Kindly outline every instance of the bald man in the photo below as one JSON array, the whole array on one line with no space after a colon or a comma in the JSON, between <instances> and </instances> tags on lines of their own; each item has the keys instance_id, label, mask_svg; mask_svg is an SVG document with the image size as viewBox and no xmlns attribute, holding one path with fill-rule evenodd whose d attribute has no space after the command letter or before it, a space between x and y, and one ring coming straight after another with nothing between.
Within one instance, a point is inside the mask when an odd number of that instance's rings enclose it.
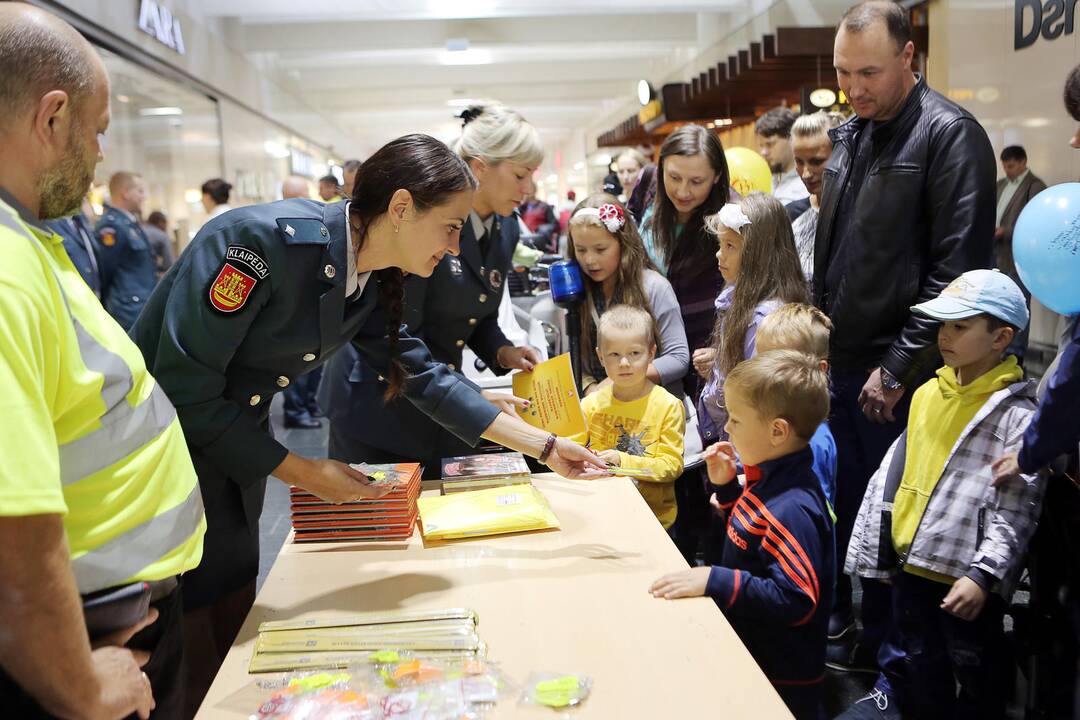
<instances>
[{"instance_id":1,"label":"bald man","mask_svg":"<svg viewBox=\"0 0 1080 720\"><path fill-rule=\"evenodd\" d=\"M141 176L132 172L119 171L113 174L109 182L110 201L105 204L105 210L95 227L95 235L98 240L102 282L101 303L125 330L130 329L147 301L157 281L157 264L150 240L140 221L146 196L145 182Z\"/></svg>"},{"instance_id":2,"label":"bald man","mask_svg":"<svg viewBox=\"0 0 1080 720\"><path fill-rule=\"evenodd\" d=\"M205 524L197 479L174 409L148 372L139 350L103 308L69 260L60 237L43 223L75 213L103 155L98 140L109 125L109 82L103 63L87 42L69 25L32 5L0 2L0 180L0 377L0 627L0 714L5 718L148 718L157 701L156 718L176 718L181 707L182 614L178 575L199 565Z\"/></svg>"},{"instance_id":3,"label":"bald man","mask_svg":"<svg viewBox=\"0 0 1080 720\"><path fill-rule=\"evenodd\" d=\"M311 198L310 186L306 178L295 175L291 175L285 179L282 185L282 199L303 198Z\"/></svg>"}]
</instances>

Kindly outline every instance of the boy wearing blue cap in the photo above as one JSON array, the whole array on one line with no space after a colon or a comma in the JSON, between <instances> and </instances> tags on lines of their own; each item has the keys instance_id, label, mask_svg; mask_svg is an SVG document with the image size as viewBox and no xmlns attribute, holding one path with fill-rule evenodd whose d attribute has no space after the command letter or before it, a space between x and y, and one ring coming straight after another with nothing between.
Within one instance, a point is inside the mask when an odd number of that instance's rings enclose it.
<instances>
[{"instance_id":1,"label":"boy wearing blue cap","mask_svg":"<svg viewBox=\"0 0 1080 720\"><path fill-rule=\"evenodd\" d=\"M1021 572L1028 542L1036 527L1044 486L1039 475L1021 475L1021 481L998 488L990 487L992 461L1019 448L1022 434L1035 410L1034 381L1026 381L1014 355L1002 357L1016 333L1028 324L1028 311L1022 291L1008 276L992 270L975 270L962 274L934 299L913 307L911 311L941 322L937 341L946 366L914 393L906 431L895 441L871 481L859 511L844 570L858 576L892 581L895 630L907 659L904 677L893 674L894 665L885 664L874 693L855 704L843 717L900 717L900 710L917 718L960 717L1003 718L1010 684L1002 615Z\"/></svg>"}]
</instances>

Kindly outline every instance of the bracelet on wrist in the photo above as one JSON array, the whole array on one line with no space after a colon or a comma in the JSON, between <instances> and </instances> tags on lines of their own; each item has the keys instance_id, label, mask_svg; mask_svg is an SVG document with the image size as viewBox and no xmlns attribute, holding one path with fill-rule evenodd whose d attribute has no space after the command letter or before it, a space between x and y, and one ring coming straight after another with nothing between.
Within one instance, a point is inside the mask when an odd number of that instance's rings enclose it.
<instances>
[{"instance_id":1,"label":"bracelet on wrist","mask_svg":"<svg viewBox=\"0 0 1080 720\"><path fill-rule=\"evenodd\" d=\"M553 433L550 433L547 438L543 449L538 458L538 461L545 464L554 447L555 443L557 439L557 435Z\"/></svg>"}]
</instances>

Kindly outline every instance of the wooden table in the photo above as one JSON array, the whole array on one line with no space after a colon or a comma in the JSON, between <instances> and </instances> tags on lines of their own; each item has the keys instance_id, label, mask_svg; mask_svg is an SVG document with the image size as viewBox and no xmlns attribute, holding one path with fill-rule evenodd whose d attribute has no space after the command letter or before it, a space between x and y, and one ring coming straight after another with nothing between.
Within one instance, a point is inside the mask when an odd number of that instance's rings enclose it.
<instances>
[{"instance_id":1,"label":"wooden table","mask_svg":"<svg viewBox=\"0 0 1080 720\"><path fill-rule=\"evenodd\" d=\"M424 545L418 531L409 542L370 544L285 544L197 717L202 718L243 718L255 708L241 691L254 679L246 672L260 622L391 609L466 607L478 611L480 637L488 644L489 654L519 685L533 671L585 674L594 679L592 695L572 715L584 718L751 718L758 720L792 717L714 603L708 598L667 601L653 598L646 589L661 574L686 568L685 562L628 479L571 481L550 473L533 477L561 521L562 530ZM506 700L490 717L560 717L550 710L522 706Z\"/></svg>"}]
</instances>

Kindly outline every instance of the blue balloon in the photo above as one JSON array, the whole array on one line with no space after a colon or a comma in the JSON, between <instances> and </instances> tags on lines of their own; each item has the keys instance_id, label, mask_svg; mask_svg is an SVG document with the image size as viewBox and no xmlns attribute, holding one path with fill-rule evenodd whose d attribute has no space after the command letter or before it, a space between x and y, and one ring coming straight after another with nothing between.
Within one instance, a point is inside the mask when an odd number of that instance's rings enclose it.
<instances>
[{"instance_id":1,"label":"blue balloon","mask_svg":"<svg viewBox=\"0 0 1080 720\"><path fill-rule=\"evenodd\" d=\"M1073 182L1051 186L1031 199L1020 214L1013 232L1013 254L1018 273L1023 283L1042 304L1059 314L1070 315L1080 312L1080 183Z\"/></svg>"}]
</instances>

